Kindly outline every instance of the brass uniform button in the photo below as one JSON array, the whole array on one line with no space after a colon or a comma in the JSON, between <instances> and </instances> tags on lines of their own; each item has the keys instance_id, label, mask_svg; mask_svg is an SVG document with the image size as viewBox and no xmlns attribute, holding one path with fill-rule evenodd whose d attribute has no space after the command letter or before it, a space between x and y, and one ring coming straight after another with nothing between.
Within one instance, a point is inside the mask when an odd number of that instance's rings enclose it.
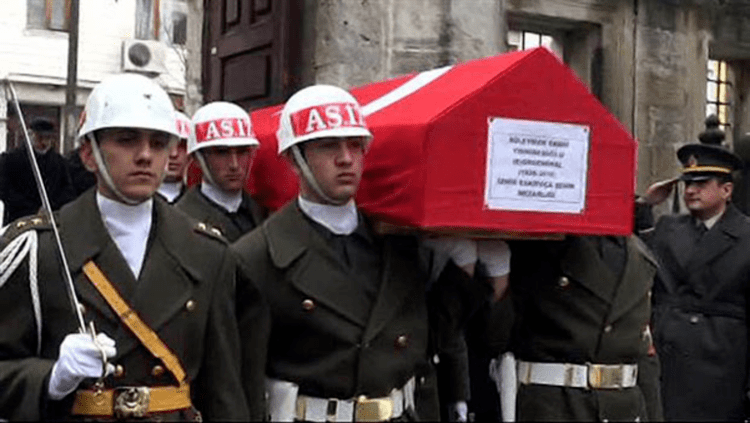
<instances>
[{"instance_id":1,"label":"brass uniform button","mask_svg":"<svg viewBox=\"0 0 750 423\"><path fill-rule=\"evenodd\" d=\"M118 365L115 366L114 374L113 372L114 377L119 378L123 377L125 372L125 371L123 366L118 364Z\"/></svg>"},{"instance_id":2,"label":"brass uniform button","mask_svg":"<svg viewBox=\"0 0 750 423\"><path fill-rule=\"evenodd\" d=\"M207 225L205 223L201 222L196 226L201 230L206 231L207 229Z\"/></svg>"},{"instance_id":3,"label":"brass uniform button","mask_svg":"<svg viewBox=\"0 0 750 423\"><path fill-rule=\"evenodd\" d=\"M27 222L25 221L20 221L18 222L17 222L16 226L17 228L21 228L25 226L26 226Z\"/></svg>"},{"instance_id":4,"label":"brass uniform button","mask_svg":"<svg viewBox=\"0 0 750 423\"><path fill-rule=\"evenodd\" d=\"M42 219L37 217L38 218L33 218L31 222L35 225L40 225L42 223Z\"/></svg>"},{"instance_id":5,"label":"brass uniform button","mask_svg":"<svg viewBox=\"0 0 750 423\"><path fill-rule=\"evenodd\" d=\"M692 315L689 320L691 324L696 324L698 323L700 319L698 315Z\"/></svg>"},{"instance_id":6,"label":"brass uniform button","mask_svg":"<svg viewBox=\"0 0 750 423\"><path fill-rule=\"evenodd\" d=\"M217 228L211 228L211 232L216 235L219 236L223 236L222 232Z\"/></svg>"},{"instance_id":7,"label":"brass uniform button","mask_svg":"<svg viewBox=\"0 0 750 423\"><path fill-rule=\"evenodd\" d=\"M609 333L611 332L613 328L612 325L607 325L606 327L605 325L604 331L605 333Z\"/></svg>"},{"instance_id":8,"label":"brass uniform button","mask_svg":"<svg viewBox=\"0 0 750 423\"><path fill-rule=\"evenodd\" d=\"M405 335L401 335L396 338L396 346L400 348L406 348L408 345L408 337Z\"/></svg>"},{"instance_id":9,"label":"brass uniform button","mask_svg":"<svg viewBox=\"0 0 750 423\"><path fill-rule=\"evenodd\" d=\"M158 377L165 373L165 368L160 365L155 365L152 370L151 374L155 377Z\"/></svg>"},{"instance_id":10,"label":"brass uniform button","mask_svg":"<svg viewBox=\"0 0 750 423\"><path fill-rule=\"evenodd\" d=\"M568 287L570 283L570 281L568 277L564 276L561 276L558 281L558 285L563 288Z\"/></svg>"},{"instance_id":11,"label":"brass uniform button","mask_svg":"<svg viewBox=\"0 0 750 423\"><path fill-rule=\"evenodd\" d=\"M306 311L311 311L315 308L315 304L313 300L309 299L305 299L302 303L302 308Z\"/></svg>"},{"instance_id":12,"label":"brass uniform button","mask_svg":"<svg viewBox=\"0 0 750 423\"><path fill-rule=\"evenodd\" d=\"M192 312L196 307L196 303L195 301L191 299L186 302L185 307L188 312Z\"/></svg>"}]
</instances>

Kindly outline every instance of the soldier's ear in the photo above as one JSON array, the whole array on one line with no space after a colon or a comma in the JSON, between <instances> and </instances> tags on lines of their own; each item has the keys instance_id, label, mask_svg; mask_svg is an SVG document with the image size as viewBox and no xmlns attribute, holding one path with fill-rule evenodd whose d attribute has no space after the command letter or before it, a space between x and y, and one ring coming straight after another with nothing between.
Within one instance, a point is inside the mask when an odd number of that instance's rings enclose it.
<instances>
[{"instance_id":1,"label":"soldier's ear","mask_svg":"<svg viewBox=\"0 0 750 423\"><path fill-rule=\"evenodd\" d=\"M82 141L81 146L79 150L79 155L83 165L88 171L92 172L96 172L98 169L94 158L91 144L91 140L87 138Z\"/></svg>"}]
</instances>

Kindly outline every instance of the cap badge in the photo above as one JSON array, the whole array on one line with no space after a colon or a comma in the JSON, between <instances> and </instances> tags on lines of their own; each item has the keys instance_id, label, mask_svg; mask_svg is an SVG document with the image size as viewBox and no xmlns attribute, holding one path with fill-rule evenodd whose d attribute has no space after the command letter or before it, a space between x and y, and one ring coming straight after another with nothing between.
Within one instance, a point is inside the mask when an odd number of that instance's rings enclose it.
<instances>
[{"instance_id":1,"label":"cap badge","mask_svg":"<svg viewBox=\"0 0 750 423\"><path fill-rule=\"evenodd\" d=\"M698 165L698 161L695 155L691 155L687 161L688 167L697 167Z\"/></svg>"}]
</instances>

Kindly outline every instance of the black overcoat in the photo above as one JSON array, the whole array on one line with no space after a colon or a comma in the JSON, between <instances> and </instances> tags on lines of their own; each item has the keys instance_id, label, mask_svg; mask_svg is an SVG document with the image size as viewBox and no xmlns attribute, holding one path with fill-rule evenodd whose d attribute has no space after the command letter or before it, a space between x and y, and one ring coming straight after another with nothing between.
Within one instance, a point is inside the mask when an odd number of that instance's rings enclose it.
<instances>
[{"instance_id":1,"label":"black overcoat","mask_svg":"<svg viewBox=\"0 0 750 423\"><path fill-rule=\"evenodd\" d=\"M750 287L750 219L737 210L732 204L716 224L699 239L694 218L688 215L665 216L660 219L649 241L661 264L654 290L654 328L655 342L662 364L662 391L666 420L743 420L746 416L745 412L748 377L748 347L747 300Z\"/></svg>"},{"instance_id":2,"label":"black overcoat","mask_svg":"<svg viewBox=\"0 0 750 423\"><path fill-rule=\"evenodd\" d=\"M36 214L42 206L26 147L23 146L0 155L0 198L4 203L4 223L6 224L22 217ZM35 152L37 161L52 209L57 210L63 205L74 199L77 195L74 188L66 160L58 153L52 149L42 154Z\"/></svg>"}]
</instances>

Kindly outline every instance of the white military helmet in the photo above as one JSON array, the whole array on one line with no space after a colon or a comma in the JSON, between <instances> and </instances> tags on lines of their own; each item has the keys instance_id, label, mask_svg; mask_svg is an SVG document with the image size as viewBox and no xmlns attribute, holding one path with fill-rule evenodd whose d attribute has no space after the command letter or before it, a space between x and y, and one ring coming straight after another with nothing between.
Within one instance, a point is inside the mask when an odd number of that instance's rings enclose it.
<instances>
[{"instance_id":1,"label":"white military helmet","mask_svg":"<svg viewBox=\"0 0 750 423\"><path fill-rule=\"evenodd\" d=\"M105 79L94 88L88 98L81 120L78 139L101 129L112 128L134 128L147 129L165 132L174 136L179 136L175 122L173 105L167 93L155 82L144 76L136 74L118 74Z\"/></svg>"},{"instance_id":2,"label":"white military helmet","mask_svg":"<svg viewBox=\"0 0 750 423\"><path fill-rule=\"evenodd\" d=\"M207 147L222 146L228 147L239 146L258 146L259 142L254 134L250 117L246 111L236 104L221 101L217 101L205 105L196 111L192 119L191 132L188 142L188 153L193 153Z\"/></svg>"},{"instance_id":3,"label":"white military helmet","mask_svg":"<svg viewBox=\"0 0 750 423\"><path fill-rule=\"evenodd\" d=\"M167 93L155 82L143 76L135 74L119 74L106 78L93 89L87 100L79 126L78 141L88 139L91 144L93 155L101 176L109 188L120 201L127 204L138 204L137 200L124 196L114 183L99 148L98 141L94 135L97 130L112 128L130 128L152 130L167 133L175 139L179 136L175 119L175 110Z\"/></svg>"},{"instance_id":4,"label":"white military helmet","mask_svg":"<svg viewBox=\"0 0 750 423\"><path fill-rule=\"evenodd\" d=\"M368 144L373 136L367 127L358 102L352 95L342 88L328 85L315 85L303 89L291 96L282 110L279 127L277 134L279 155L293 146L314 139L328 137L365 137Z\"/></svg>"},{"instance_id":5,"label":"white military helmet","mask_svg":"<svg viewBox=\"0 0 750 423\"><path fill-rule=\"evenodd\" d=\"M189 139L191 132L191 121L189 117L185 114L179 111L175 111L175 117L177 129L179 136L180 140L185 140Z\"/></svg>"}]
</instances>

